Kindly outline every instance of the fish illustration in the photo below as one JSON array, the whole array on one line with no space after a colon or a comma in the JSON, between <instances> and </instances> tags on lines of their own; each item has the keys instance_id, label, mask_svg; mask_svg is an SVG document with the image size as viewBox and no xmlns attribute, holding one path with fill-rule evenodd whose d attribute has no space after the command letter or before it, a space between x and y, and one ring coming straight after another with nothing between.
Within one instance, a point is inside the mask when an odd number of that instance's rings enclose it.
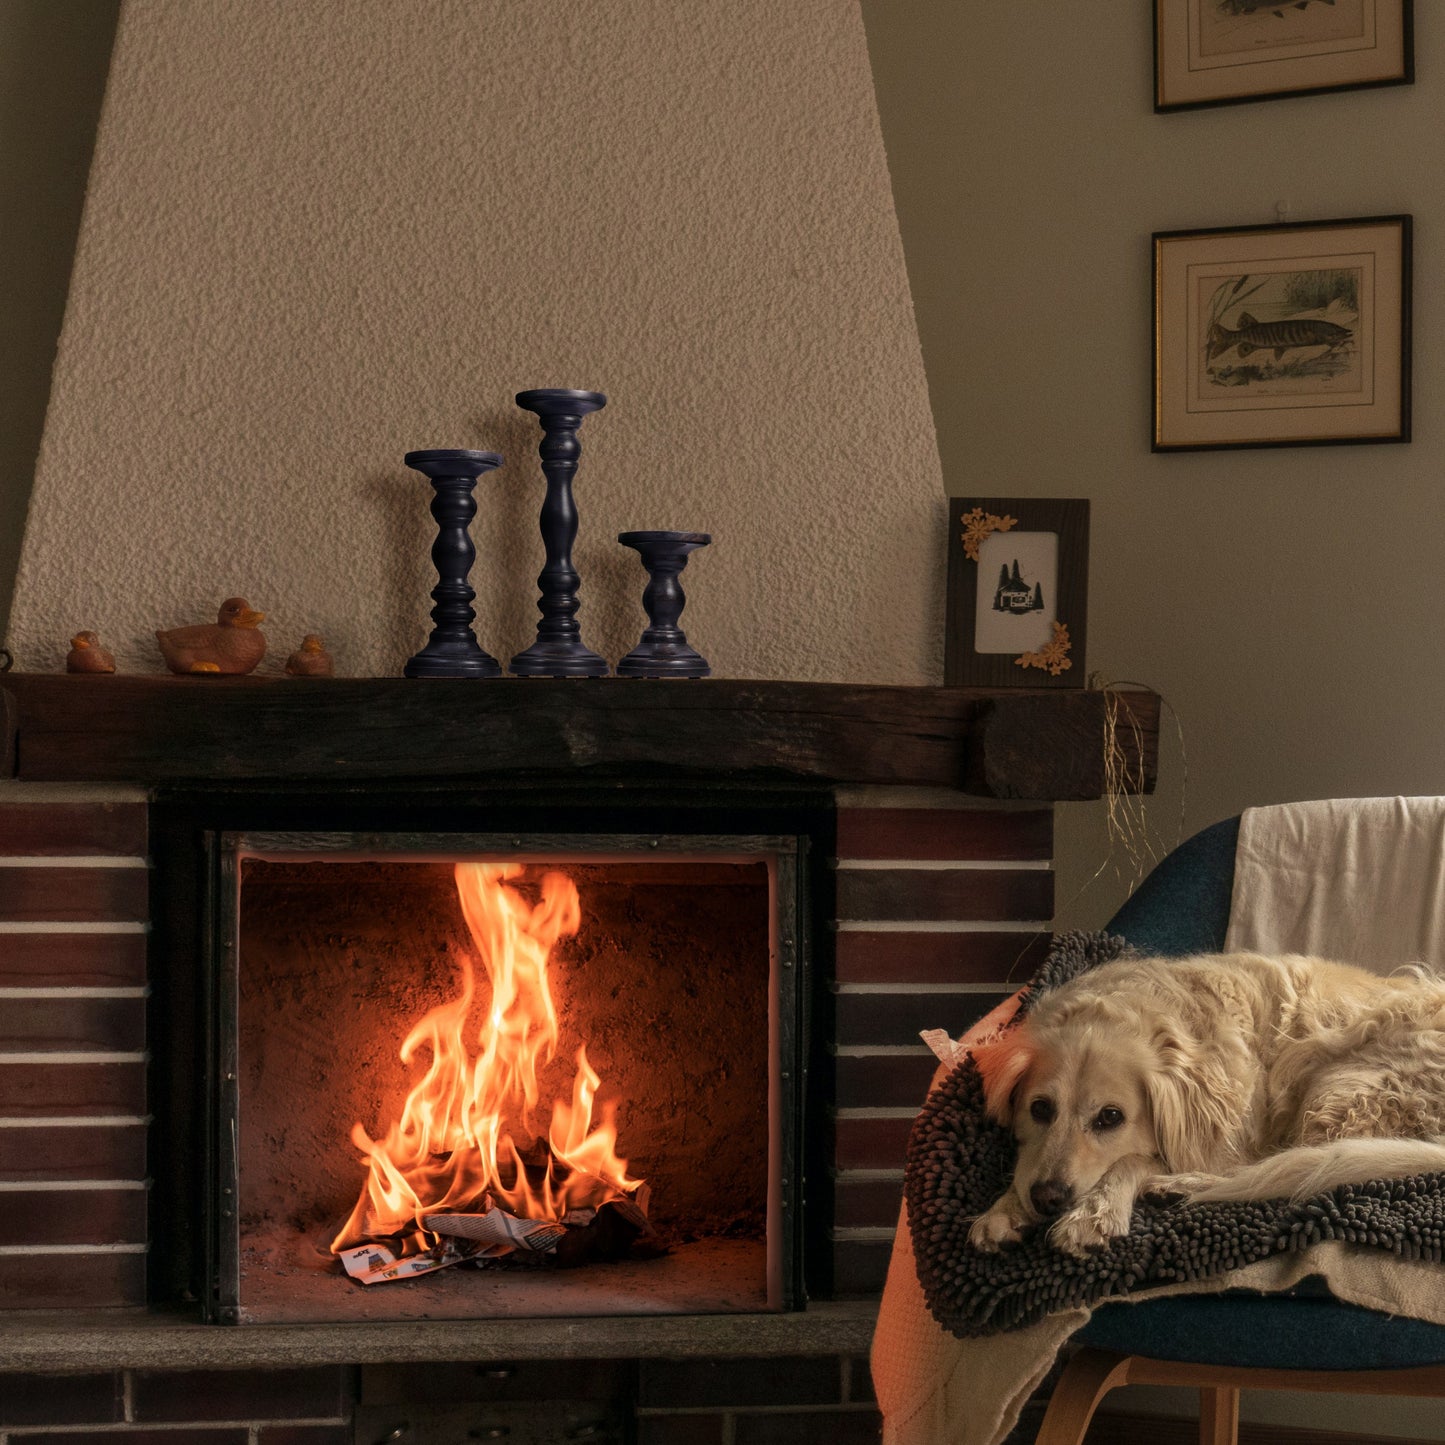
<instances>
[{"instance_id":1,"label":"fish illustration","mask_svg":"<svg viewBox=\"0 0 1445 1445\"><path fill-rule=\"evenodd\" d=\"M1216 322L1209 327L1206 361L1211 361L1236 345L1242 359L1255 350L1273 350L1276 362L1291 348L1321 345L1334 349L1353 337L1352 329L1321 320L1296 318L1265 322L1256 321L1247 311L1240 314L1238 329L1231 331Z\"/></svg>"},{"instance_id":2,"label":"fish illustration","mask_svg":"<svg viewBox=\"0 0 1445 1445\"><path fill-rule=\"evenodd\" d=\"M1226 14L1249 16L1261 11L1267 11L1279 18L1283 18L1284 10L1290 6L1277 0L1222 0L1220 7ZM1307 9L1312 0L1295 0L1291 8L1303 11ZM1320 0L1318 2L1333 6L1337 0Z\"/></svg>"}]
</instances>

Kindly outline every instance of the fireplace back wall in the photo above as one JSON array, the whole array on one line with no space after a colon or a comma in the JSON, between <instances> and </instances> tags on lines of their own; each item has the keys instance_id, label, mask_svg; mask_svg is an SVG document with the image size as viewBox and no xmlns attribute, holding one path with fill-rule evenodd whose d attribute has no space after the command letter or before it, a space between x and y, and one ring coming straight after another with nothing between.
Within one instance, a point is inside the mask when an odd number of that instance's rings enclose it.
<instances>
[{"instance_id":1,"label":"fireplace back wall","mask_svg":"<svg viewBox=\"0 0 1445 1445\"><path fill-rule=\"evenodd\" d=\"M438 1311L428 1283L364 1290L343 1280L325 1249L354 1204L364 1175L349 1134L355 1122L380 1139L432 1059L430 1047L404 1066L397 1055L402 1041L427 1011L461 995L464 958L473 959L478 987L466 1041L478 1052L477 1021L487 1016L492 991L464 921L451 865L405 858L338 861L325 852L308 861L243 856L239 897L240 1217L243 1277L264 1277L274 1294L288 1277L307 1285L324 1317L340 1318L376 1297L392 1309ZM716 1267L751 1276L749 1307L766 1305L772 929L769 864L758 859L626 857L602 862L543 856L529 862L510 886L531 899L544 872L560 872L579 888L581 929L553 946L547 972L560 1027L555 1059L539 1073L540 1100L529 1123L514 1115L505 1121L525 1151L533 1134L545 1135L554 1099L570 1101L579 1044L602 1080L597 1105L617 1107L618 1151L650 1186L649 1218L659 1244L691 1259L698 1240L752 1241L757 1248L710 1256ZM673 1266L640 1274L639 1309L667 1304L660 1280ZM546 1311L548 1295L528 1283L531 1309ZM314 1289L321 1262L331 1265L330 1289ZM447 838L427 840L426 852L446 852Z\"/></svg>"},{"instance_id":2,"label":"fireplace back wall","mask_svg":"<svg viewBox=\"0 0 1445 1445\"><path fill-rule=\"evenodd\" d=\"M555 948L549 974L562 1027L557 1056L541 1077L540 1125L546 1127L551 1099L568 1097L578 1042L603 1080L602 1100L618 1101L619 1149L653 1185L650 1218L660 1230L763 1232L766 1203L766 1151L748 1164L745 1141L767 1132L769 932L767 871L764 864L559 864L554 865L579 885L583 921L579 935ZM239 957L244 1132L270 1160L266 1189L243 1157L242 1176L256 1181L256 1194L242 1196L242 1212L309 1230L339 1223L353 1204L360 1177L349 1135L357 1120L376 1138L430 1057L404 1067L397 1054L402 1040L423 1014L460 990L460 955L476 953L463 925L449 865L390 861L329 866L246 859ZM478 968L481 999L488 987Z\"/></svg>"}]
</instances>

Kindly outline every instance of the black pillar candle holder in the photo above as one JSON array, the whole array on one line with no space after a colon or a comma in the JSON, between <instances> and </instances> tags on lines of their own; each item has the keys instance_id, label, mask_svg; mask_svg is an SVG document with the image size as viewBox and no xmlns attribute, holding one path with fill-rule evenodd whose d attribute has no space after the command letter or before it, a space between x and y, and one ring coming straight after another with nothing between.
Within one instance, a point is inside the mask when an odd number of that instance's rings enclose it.
<instances>
[{"instance_id":1,"label":"black pillar candle holder","mask_svg":"<svg viewBox=\"0 0 1445 1445\"><path fill-rule=\"evenodd\" d=\"M638 551L650 578L643 595L643 605L650 621L638 645L617 664L618 676L704 678L712 672L706 660L690 646L678 622L686 600L679 578L691 552L710 543L710 534L670 531L637 531L620 533L617 541Z\"/></svg>"},{"instance_id":2,"label":"black pillar candle holder","mask_svg":"<svg viewBox=\"0 0 1445 1445\"><path fill-rule=\"evenodd\" d=\"M540 618L534 643L511 660L510 671L521 676L583 677L608 675L607 661L583 645L576 616L580 606L577 594L580 578L572 563L571 550L579 526L572 494L572 482L582 449L576 435L586 415L605 406L607 398L603 393L559 388L540 388L517 393L516 404L538 415L544 434L539 450L548 487L540 515L540 527L547 559L538 580Z\"/></svg>"},{"instance_id":3,"label":"black pillar candle holder","mask_svg":"<svg viewBox=\"0 0 1445 1445\"><path fill-rule=\"evenodd\" d=\"M476 616L471 604L476 594L467 581L477 553L467 530L477 510L473 492L479 476L500 466L503 458L497 453L452 449L431 449L407 452L404 463L429 478L435 491L430 509L439 531L430 553L440 579L431 594L435 602L431 615L435 626L425 647L405 664L404 675L409 678L498 677L503 672L498 661L482 649L470 627Z\"/></svg>"}]
</instances>

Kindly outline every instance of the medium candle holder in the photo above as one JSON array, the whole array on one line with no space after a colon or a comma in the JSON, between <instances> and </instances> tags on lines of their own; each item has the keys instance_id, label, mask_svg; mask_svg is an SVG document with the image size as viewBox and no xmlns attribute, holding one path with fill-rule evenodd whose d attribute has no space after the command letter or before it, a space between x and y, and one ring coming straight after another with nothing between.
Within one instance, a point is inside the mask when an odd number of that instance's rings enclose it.
<instances>
[{"instance_id":1,"label":"medium candle holder","mask_svg":"<svg viewBox=\"0 0 1445 1445\"><path fill-rule=\"evenodd\" d=\"M430 553L440 579L431 594L435 602L431 615L435 626L425 647L405 664L404 675L409 678L452 677L485 678L502 676L501 665L479 645L471 626L476 614L471 604L476 594L467 581L477 553L467 530L477 510L473 492L479 476L502 465L503 458L497 453L454 449L431 449L408 452L403 459L406 465L428 477L435 491L430 509L439 531Z\"/></svg>"},{"instance_id":2,"label":"medium candle holder","mask_svg":"<svg viewBox=\"0 0 1445 1445\"><path fill-rule=\"evenodd\" d=\"M515 404L538 415L545 435L538 448L548 489L540 512L540 527L547 559L538 580L540 619L534 644L511 659L510 670L519 676L583 677L608 675L607 661L583 645L576 616L580 606L577 594L580 578L572 563L571 550L578 528L578 517L572 495L572 483L582 449L576 435L586 415L605 406L607 398L603 393L559 388L540 388L517 393Z\"/></svg>"},{"instance_id":3,"label":"medium candle holder","mask_svg":"<svg viewBox=\"0 0 1445 1445\"><path fill-rule=\"evenodd\" d=\"M710 534L672 531L637 531L620 533L617 541L637 550L650 577L642 598L650 622L637 646L617 664L617 676L662 678L666 677L698 678L710 675L710 665L689 643L678 622L686 600L679 578L691 552L710 543Z\"/></svg>"}]
</instances>

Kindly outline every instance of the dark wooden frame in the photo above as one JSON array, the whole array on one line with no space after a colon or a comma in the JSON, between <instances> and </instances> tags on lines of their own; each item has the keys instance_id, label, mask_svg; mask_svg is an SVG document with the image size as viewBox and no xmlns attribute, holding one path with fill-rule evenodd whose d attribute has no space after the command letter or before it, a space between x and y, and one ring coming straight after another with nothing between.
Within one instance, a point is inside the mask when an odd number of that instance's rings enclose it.
<instances>
[{"instance_id":1,"label":"dark wooden frame","mask_svg":"<svg viewBox=\"0 0 1445 1445\"><path fill-rule=\"evenodd\" d=\"M1156 114L1229 105L1403 85L1414 83L1414 0L1377 0L1383 4L1400 4L1401 49L1399 73L1375 78L1315 85L1305 84L1291 85L1244 94L1229 94L1166 102L1162 97L1165 83L1164 39L1161 23L1161 13L1165 6L1185 7L1187 0L1154 0L1153 17L1154 108ZM1302 57L1296 62L1277 62L1304 65L1316 57Z\"/></svg>"},{"instance_id":2,"label":"dark wooden frame","mask_svg":"<svg viewBox=\"0 0 1445 1445\"><path fill-rule=\"evenodd\" d=\"M1411 440L1412 340L1412 218L1409 213L1312 221L1160 231L1151 236L1154 327L1152 334L1151 361L1153 400L1151 450L1159 452L1265 448L1269 447L1401 443ZM1166 347L1164 336L1164 246L1171 241L1254 235L1258 236L1367 228L1398 228L1400 278L1398 356L1399 378L1399 413L1394 432L1387 434L1326 435L1196 441L1165 441L1163 358ZM1376 354L1386 351L1376 340ZM1179 343L1187 345L1190 338L1183 336ZM1248 265L1247 258L1236 264Z\"/></svg>"},{"instance_id":3,"label":"dark wooden frame","mask_svg":"<svg viewBox=\"0 0 1445 1445\"><path fill-rule=\"evenodd\" d=\"M207 1288L201 1300L205 1320L222 1326L248 1323L240 1297L241 1241L239 1216L241 1100L239 1036L240 997L239 940L242 859L250 856L318 861L341 856L404 860L415 857L585 858L620 863L636 857L653 863L681 855L749 855L769 863L773 926L772 1003L777 1020L770 1074L777 1106L771 1113L776 1134L769 1140L769 1231L776 1246L778 1309L787 1312L805 1308L803 1206L809 1142L804 1124L811 1027L812 947L806 862L809 846L808 835L681 834L373 832L220 830L204 834L207 885L202 915L210 956L203 987L208 1075L215 1083L206 1100L203 1210Z\"/></svg>"},{"instance_id":4,"label":"dark wooden frame","mask_svg":"<svg viewBox=\"0 0 1445 1445\"><path fill-rule=\"evenodd\" d=\"M1087 626L1089 503L1086 499L951 498L948 504L947 597L945 627L945 681L948 685L995 688L1083 688L1086 680L1085 661ZM1058 534L1058 573L1055 583L1057 620L1069 627L1069 668L1056 676L1036 667L1024 667L1008 654L979 653L975 650L977 563L967 555L963 538L965 514L978 507L987 515L1015 517L1015 530L1022 532L1052 532Z\"/></svg>"}]
</instances>

